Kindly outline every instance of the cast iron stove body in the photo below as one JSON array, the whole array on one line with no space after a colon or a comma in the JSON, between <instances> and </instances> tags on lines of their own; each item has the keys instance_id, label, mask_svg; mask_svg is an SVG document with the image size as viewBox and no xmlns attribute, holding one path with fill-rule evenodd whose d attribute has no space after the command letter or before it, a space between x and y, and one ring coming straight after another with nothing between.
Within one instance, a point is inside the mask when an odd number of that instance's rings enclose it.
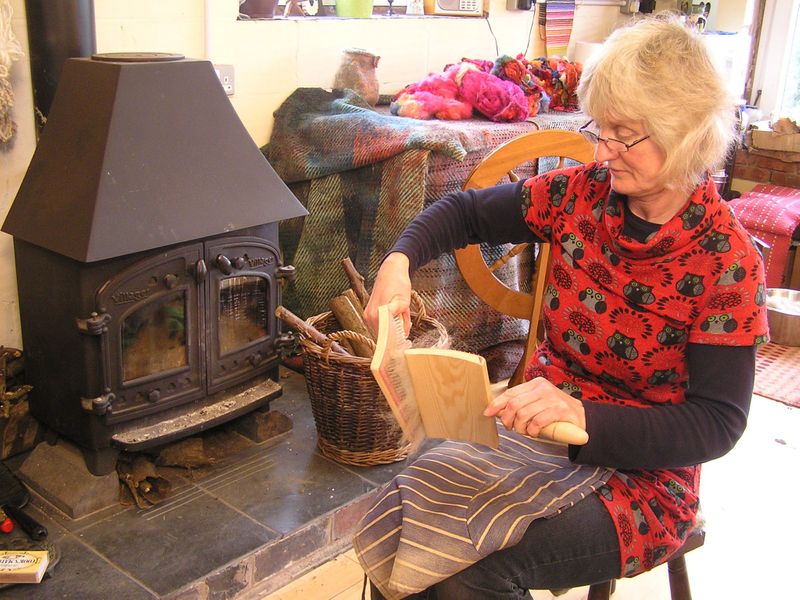
<instances>
[{"instance_id":1,"label":"cast iron stove body","mask_svg":"<svg viewBox=\"0 0 800 600\"><path fill-rule=\"evenodd\" d=\"M13 234L27 377L33 387L29 404L35 417L82 448L88 469L98 475L112 471L120 450L140 450L186 436L264 406L281 392L278 376L280 329L274 312L280 301L281 279L292 275L293 268L282 265L278 247L278 221L307 213L274 172L242 126L209 63L171 55L122 55L67 60L47 124L3 230Z\"/></svg>"}]
</instances>

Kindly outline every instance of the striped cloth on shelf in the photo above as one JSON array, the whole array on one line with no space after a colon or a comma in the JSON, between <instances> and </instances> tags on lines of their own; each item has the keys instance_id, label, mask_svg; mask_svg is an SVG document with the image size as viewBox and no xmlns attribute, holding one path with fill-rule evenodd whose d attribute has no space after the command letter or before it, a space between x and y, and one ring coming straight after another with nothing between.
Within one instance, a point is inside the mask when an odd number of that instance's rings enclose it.
<instances>
[{"instance_id":1,"label":"striped cloth on shelf","mask_svg":"<svg viewBox=\"0 0 800 600\"><path fill-rule=\"evenodd\" d=\"M575 0L548 0L539 9L540 37L545 40L546 53L548 57L554 56L565 57L570 40L575 10Z\"/></svg>"},{"instance_id":2,"label":"striped cloth on shelf","mask_svg":"<svg viewBox=\"0 0 800 600\"><path fill-rule=\"evenodd\" d=\"M765 262L767 286L771 288L780 288L788 286L787 266L791 242L800 228L800 190L792 188L767 184L760 184L739 197L730 201L730 205L739 220L750 234L758 238L770 246L765 253Z\"/></svg>"},{"instance_id":3,"label":"striped cloth on shelf","mask_svg":"<svg viewBox=\"0 0 800 600\"><path fill-rule=\"evenodd\" d=\"M354 548L365 572L386 598L392 600L420 591L464 569L493 552L517 544L533 520L552 516L571 506L602 485L614 471L605 468L574 465L567 459L567 447L506 432L501 434L499 450L462 442L447 441L424 453L381 491L377 501L362 520L354 539Z\"/></svg>"}]
</instances>

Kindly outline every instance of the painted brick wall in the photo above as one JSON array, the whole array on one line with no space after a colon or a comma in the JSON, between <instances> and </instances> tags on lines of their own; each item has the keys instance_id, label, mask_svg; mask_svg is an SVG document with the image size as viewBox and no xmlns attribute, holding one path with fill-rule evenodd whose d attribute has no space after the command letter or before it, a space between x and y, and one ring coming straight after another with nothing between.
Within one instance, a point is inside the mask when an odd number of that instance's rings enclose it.
<instances>
[{"instance_id":1,"label":"painted brick wall","mask_svg":"<svg viewBox=\"0 0 800 600\"><path fill-rule=\"evenodd\" d=\"M795 188L800 188L800 153L763 150L751 147L737 149L733 173L735 179L745 180L757 183L765 183Z\"/></svg>"}]
</instances>

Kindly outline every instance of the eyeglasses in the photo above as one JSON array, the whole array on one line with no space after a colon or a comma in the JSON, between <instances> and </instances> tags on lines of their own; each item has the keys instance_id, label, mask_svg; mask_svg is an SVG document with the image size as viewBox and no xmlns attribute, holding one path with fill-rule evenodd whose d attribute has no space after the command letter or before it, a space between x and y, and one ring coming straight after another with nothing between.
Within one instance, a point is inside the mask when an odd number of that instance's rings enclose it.
<instances>
[{"instance_id":1,"label":"eyeglasses","mask_svg":"<svg viewBox=\"0 0 800 600\"><path fill-rule=\"evenodd\" d=\"M602 137L596 132L588 128L595 123L591 120L577 130L584 136L587 140L596 145L601 141L605 143L609 150L619 153L624 153L630 150L631 148L650 137L649 135L643 137L639 139L629 143L614 138Z\"/></svg>"}]
</instances>

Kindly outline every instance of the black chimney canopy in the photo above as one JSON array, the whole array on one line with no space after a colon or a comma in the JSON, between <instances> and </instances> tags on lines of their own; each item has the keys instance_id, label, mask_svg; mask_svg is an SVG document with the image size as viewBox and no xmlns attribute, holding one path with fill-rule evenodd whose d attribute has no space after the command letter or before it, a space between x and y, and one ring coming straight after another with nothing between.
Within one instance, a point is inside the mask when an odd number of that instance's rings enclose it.
<instances>
[{"instance_id":1,"label":"black chimney canopy","mask_svg":"<svg viewBox=\"0 0 800 600\"><path fill-rule=\"evenodd\" d=\"M93 262L304 215L308 213L270 166L242 124L225 93L210 62L168 53L99 54L88 58L70 58L65 62L53 104L34 155L2 230L25 241L82 262Z\"/></svg>"}]
</instances>

